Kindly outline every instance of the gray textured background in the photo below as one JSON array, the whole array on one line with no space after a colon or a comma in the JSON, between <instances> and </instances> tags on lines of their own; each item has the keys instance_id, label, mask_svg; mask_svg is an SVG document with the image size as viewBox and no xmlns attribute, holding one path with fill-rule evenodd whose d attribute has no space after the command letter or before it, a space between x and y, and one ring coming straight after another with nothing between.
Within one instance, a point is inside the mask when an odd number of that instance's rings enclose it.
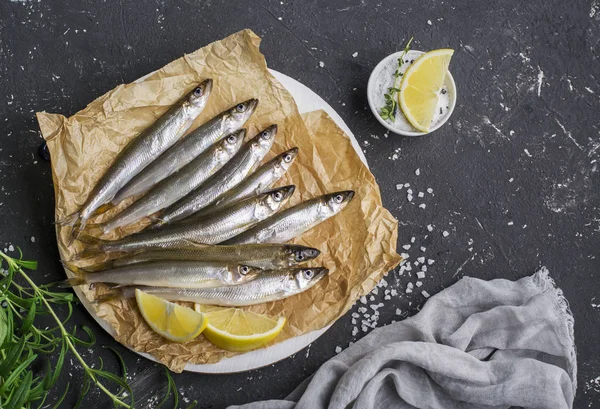
<instances>
[{"instance_id":1,"label":"gray textured background","mask_svg":"<svg viewBox=\"0 0 600 409\"><path fill-rule=\"evenodd\" d=\"M433 294L465 275L486 278L517 278L534 272L541 265L547 266L569 300L576 320L576 337L580 372L576 408L600 408L600 360L597 341L600 334L599 231L600 88L598 59L600 32L600 1L421 1L417 2L331 1L113 1L107 2L3 0L0 9L0 245L22 247L27 257L40 260L39 283L62 277L53 230L53 193L49 165L35 154L41 140L33 112L43 110L70 115L120 83L129 82L189 52L246 27L263 37L262 49L270 66L297 79L316 91L337 110L357 136L381 187L384 203L400 221L399 250L410 254L410 262L421 256L435 260L421 286L411 294L404 294L408 282L417 283L413 272L390 272L387 290L395 289L399 294L386 301L384 287L368 304L383 302L377 327L405 315L416 313L424 301L421 289ZM429 136L411 139L387 135L368 110L365 88L371 69L385 56L401 48L408 37L415 36L414 49L455 48L451 69L458 86L458 105L449 123ZM285 396L295 385L312 373L339 348L365 335L361 328L362 312L353 325L351 312L309 348L276 365L248 373L228 376L179 375L175 378L185 399L201 399L200 408L221 408L228 404ZM156 376L157 366L116 345L83 311L76 313L75 322L92 326L102 343L118 348L128 363L133 381L150 388L142 399L158 391L159 380L147 381L146 376ZM80 382L80 372L70 362L60 382ZM410 183L416 199L408 203L405 188L397 192L395 184ZM111 354L98 348L84 352L88 359ZM416 194L429 188L435 192L419 199ZM401 249L415 237L409 251Z\"/></svg>"}]
</instances>

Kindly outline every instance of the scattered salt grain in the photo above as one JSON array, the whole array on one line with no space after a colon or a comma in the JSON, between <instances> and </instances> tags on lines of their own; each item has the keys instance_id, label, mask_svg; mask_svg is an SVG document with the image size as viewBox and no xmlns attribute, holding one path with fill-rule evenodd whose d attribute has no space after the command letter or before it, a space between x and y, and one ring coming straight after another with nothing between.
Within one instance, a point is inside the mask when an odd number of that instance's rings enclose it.
<instances>
[{"instance_id":1,"label":"scattered salt grain","mask_svg":"<svg viewBox=\"0 0 600 409\"><path fill-rule=\"evenodd\" d=\"M417 168L415 171L415 175L419 176L420 174L420 168Z\"/></svg>"},{"instance_id":2,"label":"scattered salt grain","mask_svg":"<svg viewBox=\"0 0 600 409\"><path fill-rule=\"evenodd\" d=\"M354 52L352 55L353 58L356 58L358 56L358 52Z\"/></svg>"},{"instance_id":3,"label":"scattered salt grain","mask_svg":"<svg viewBox=\"0 0 600 409\"><path fill-rule=\"evenodd\" d=\"M427 224L427 229L429 232L433 231L433 227L430 223L428 226Z\"/></svg>"},{"instance_id":4,"label":"scattered salt grain","mask_svg":"<svg viewBox=\"0 0 600 409\"><path fill-rule=\"evenodd\" d=\"M423 271L418 271L416 275L418 279L424 279L426 275L425 274Z\"/></svg>"},{"instance_id":5,"label":"scattered salt grain","mask_svg":"<svg viewBox=\"0 0 600 409\"><path fill-rule=\"evenodd\" d=\"M405 290L405 293L410 294L408 293L412 293L412 289L408 288Z\"/></svg>"},{"instance_id":6,"label":"scattered salt grain","mask_svg":"<svg viewBox=\"0 0 600 409\"><path fill-rule=\"evenodd\" d=\"M425 257L421 256L422 257L418 257L417 260L419 263L424 263L425 261Z\"/></svg>"},{"instance_id":7,"label":"scattered salt grain","mask_svg":"<svg viewBox=\"0 0 600 409\"><path fill-rule=\"evenodd\" d=\"M431 20L427 20L427 24L431 26L432 24Z\"/></svg>"},{"instance_id":8,"label":"scattered salt grain","mask_svg":"<svg viewBox=\"0 0 600 409\"><path fill-rule=\"evenodd\" d=\"M11 252L14 251L14 247L11 243L11 245L9 245L8 250L9 251Z\"/></svg>"},{"instance_id":9,"label":"scattered salt grain","mask_svg":"<svg viewBox=\"0 0 600 409\"><path fill-rule=\"evenodd\" d=\"M428 259L427 263L430 265L434 264L435 262L436 261L432 259Z\"/></svg>"},{"instance_id":10,"label":"scattered salt grain","mask_svg":"<svg viewBox=\"0 0 600 409\"><path fill-rule=\"evenodd\" d=\"M358 333L358 329L357 327L353 327L352 332L352 336L356 336Z\"/></svg>"},{"instance_id":11,"label":"scattered salt grain","mask_svg":"<svg viewBox=\"0 0 600 409\"><path fill-rule=\"evenodd\" d=\"M31 242L34 243L35 243L35 238L33 235L31 238Z\"/></svg>"},{"instance_id":12,"label":"scattered salt grain","mask_svg":"<svg viewBox=\"0 0 600 409\"><path fill-rule=\"evenodd\" d=\"M416 239L415 237L411 237L410 242L413 243L417 240Z\"/></svg>"},{"instance_id":13,"label":"scattered salt grain","mask_svg":"<svg viewBox=\"0 0 600 409\"><path fill-rule=\"evenodd\" d=\"M373 288L372 293L372 294L377 295L378 295L378 289L377 287Z\"/></svg>"},{"instance_id":14,"label":"scattered salt grain","mask_svg":"<svg viewBox=\"0 0 600 409\"><path fill-rule=\"evenodd\" d=\"M426 208L426 204L424 203L423 203L419 205L419 208L425 209Z\"/></svg>"},{"instance_id":15,"label":"scattered salt grain","mask_svg":"<svg viewBox=\"0 0 600 409\"><path fill-rule=\"evenodd\" d=\"M423 198L424 197L424 193L423 192L419 192L418 195L419 198Z\"/></svg>"},{"instance_id":16,"label":"scattered salt grain","mask_svg":"<svg viewBox=\"0 0 600 409\"><path fill-rule=\"evenodd\" d=\"M391 296L389 295L385 295L384 298L384 300L391 300Z\"/></svg>"},{"instance_id":17,"label":"scattered salt grain","mask_svg":"<svg viewBox=\"0 0 600 409\"><path fill-rule=\"evenodd\" d=\"M412 194L413 192L413 190L412 189L408 189L407 192L408 194Z\"/></svg>"},{"instance_id":18,"label":"scattered salt grain","mask_svg":"<svg viewBox=\"0 0 600 409\"><path fill-rule=\"evenodd\" d=\"M511 184L514 180L515 179L511 177L509 180L509 181Z\"/></svg>"},{"instance_id":19,"label":"scattered salt grain","mask_svg":"<svg viewBox=\"0 0 600 409\"><path fill-rule=\"evenodd\" d=\"M321 68L325 66L324 62L323 61L319 61L319 65Z\"/></svg>"},{"instance_id":20,"label":"scattered salt grain","mask_svg":"<svg viewBox=\"0 0 600 409\"><path fill-rule=\"evenodd\" d=\"M525 154L529 157L531 158L532 156L530 152L529 153L528 149L524 149Z\"/></svg>"},{"instance_id":21,"label":"scattered salt grain","mask_svg":"<svg viewBox=\"0 0 600 409\"><path fill-rule=\"evenodd\" d=\"M410 255L406 253L402 253L399 255L403 258L403 262L407 260L410 256Z\"/></svg>"},{"instance_id":22,"label":"scattered salt grain","mask_svg":"<svg viewBox=\"0 0 600 409\"><path fill-rule=\"evenodd\" d=\"M420 247L421 252L425 252L426 250L426 248L424 247Z\"/></svg>"},{"instance_id":23,"label":"scattered salt grain","mask_svg":"<svg viewBox=\"0 0 600 409\"><path fill-rule=\"evenodd\" d=\"M427 192L431 194L432 192L433 194L433 189L431 188L427 188Z\"/></svg>"},{"instance_id":24,"label":"scattered salt grain","mask_svg":"<svg viewBox=\"0 0 600 409\"><path fill-rule=\"evenodd\" d=\"M410 281L407 285L407 288L412 288L410 289L414 288L414 286Z\"/></svg>"},{"instance_id":25,"label":"scattered salt grain","mask_svg":"<svg viewBox=\"0 0 600 409\"><path fill-rule=\"evenodd\" d=\"M405 183L404 186L405 187L407 188L411 186L410 185L409 183Z\"/></svg>"},{"instance_id":26,"label":"scattered salt grain","mask_svg":"<svg viewBox=\"0 0 600 409\"><path fill-rule=\"evenodd\" d=\"M422 265L421 267L421 271L426 272L427 272L427 267L426 265Z\"/></svg>"},{"instance_id":27,"label":"scattered salt grain","mask_svg":"<svg viewBox=\"0 0 600 409\"><path fill-rule=\"evenodd\" d=\"M442 232L443 237L445 237L449 236L449 232L447 231L443 231L443 234Z\"/></svg>"},{"instance_id":28,"label":"scattered salt grain","mask_svg":"<svg viewBox=\"0 0 600 409\"><path fill-rule=\"evenodd\" d=\"M511 221L507 223L509 224L507 225L512 226L514 224L513 221Z\"/></svg>"},{"instance_id":29,"label":"scattered salt grain","mask_svg":"<svg viewBox=\"0 0 600 409\"><path fill-rule=\"evenodd\" d=\"M407 199L410 203L411 202L413 198L414 197L410 194L407 195Z\"/></svg>"},{"instance_id":30,"label":"scattered salt grain","mask_svg":"<svg viewBox=\"0 0 600 409\"><path fill-rule=\"evenodd\" d=\"M370 296L369 300L371 301L375 301L375 297L374 296Z\"/></svg>"},{"instance_id":31,"label":"scattered salt grain","mask_svg":"<svg viewBox=\"0 0 600 409\"><path fill-rule=\"evenodd\" d=\"M359 314L355 312L350 315L354 318L359 318Z\"/></svg>"},{"instance_id":32,"label":"scattered salt grain","mask_svg":"<svg viewBox=\"0 0 600 409\"><path fill-rule=\"evenodd\" d=\"M409 250L411 247L411 245L408 244L406 245L401 246L404 248L402 249Z\"/></svg>"},{"instance_id":33,"label":"scattered salt grain","mask_svg":"<svg viewBox=\"0 0 600 409\"><path fill-rule=\"evenodd\" d=\"M392 289L390 292L390 295L394 297L397 295L397 291L396 289Z\"/></svg>"},{"instance_id":34,"label":"scattered salt grain","mask_svg":"<svg viewBox=\"0 0 600 409\"><path fill-rule=\"evenodd\" d=\"M423 290L421 293L425 298L429 298L430 296L430 295L427 291Z\"/></svg>"},{"instance_id":35,"label":"scattered salt grain","mask_svg":"<svg viewBox=\"0 0 600 409\"><path fill-rule=\"evenodd\" d=\"M365 296L361 296L363 297L360 297L360 301L362 304L366 304L367 302L367 300Z\"/></svg>"},{"instance_id":36,"label":"scattered salt grain","mask_svg":"<svg viewBox=\"0 0 600 409\"><path fill-rule=\"evenodd\" d=\"M395 314L399 316L402 313L400 308L397 308L395 312Z\"/></svg>"},{"instance_id":37,"label":"scattered salt grain","mask_svg":"<svg viewBox=\"0 0 600 409\"><path fill-rule=\"evenodd\" d=\"M416 284L417 287L420 287L424 284L420 281L417 281Z\"/></svg>"},{"instance_id":38,"label":"scattered salt grain","mask_svg":"<svg viewBox=\"0 0 600 409\"><path fill-rule=\"evenodd\" d=\"M403 188L403 184L396 184L396 188L397 190L401 190Z\"/></svg>"},{"instance_id":39,"label":"scattered salt grain","mask_svg":"<svg viewBox=\"0 0 600 409\"><path fill-rule=\"evenodd\" d=\"M336 354L339 354L342 350L342 348L338 346L336 346L335 351Z\"/></svg>"},{"instance_id":40,"label":"scattered salt grain","mask_svg":"<svg viewBox=\"0 0 600 409\"><path fill-rule=\"evenodd\" d=\"M367 310L367 308L365 307L359 307L358 310L359 313L364 314ZM366 299L365 302L366 304Z\"/></svg>"}]
</instances>

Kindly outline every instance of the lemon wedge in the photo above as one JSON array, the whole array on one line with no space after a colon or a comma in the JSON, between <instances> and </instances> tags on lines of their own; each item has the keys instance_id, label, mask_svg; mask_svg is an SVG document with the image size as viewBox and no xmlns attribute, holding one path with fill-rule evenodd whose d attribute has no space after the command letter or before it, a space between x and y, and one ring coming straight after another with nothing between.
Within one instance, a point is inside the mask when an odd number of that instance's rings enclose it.
<instances>
[{"instance_id":1,"label":"lemon wedge","mask_svg":"<svg viewBox=\"0 0 600 409\"><path fill-rule=\"evenodd\" d=\"M436 109L439 93L442 88L454 50L450 49L440 49L430 51L420 56L405 72L403 76L398 95L398 103L408 121L418 130L424 132L429 132L430 125Z\"/></svg>"},{"instance_id":2,"label":"lemon wedge","mask_svg":"<svg viewBox=\"0 0 600 409\"><path fill-rule=\"evenodd\" d=\"M204 314L168 301L153 295L145 293L137 288L135 294L137 303L143 317L150 327L156 332L167 339L172 341L181 343L186 342L198 336L206 328L208 321Z\"/></svg>"},{"instance_id":3,"label":"lemon wedge","mask_svg":"<svg viewBox=\"0 0 600 409\"><path fill-rule=\"evenodd\" d=\"M196 304L195 307L196 312L202 312L208 319L209 323L203 334L205 338L218 347L230 351L239 352L243 352L261 348L276 338L282 330L287 320L283 317L276 319L267 316L236 308L227 308L203 305L203 306Z\"/></svg>"}]
</instances>

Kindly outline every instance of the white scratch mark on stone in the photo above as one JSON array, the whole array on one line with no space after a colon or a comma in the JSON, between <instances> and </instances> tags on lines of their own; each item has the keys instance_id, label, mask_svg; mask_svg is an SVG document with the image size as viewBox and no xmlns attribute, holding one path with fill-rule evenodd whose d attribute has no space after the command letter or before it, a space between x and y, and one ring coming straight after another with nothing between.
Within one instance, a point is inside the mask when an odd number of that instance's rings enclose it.
<instances>
[{"instance_id":1,"label":"white scratch mark on stone","mask_svg":"<svg viewBox=\"0 0 600 409\"><path fill-rule=\"evenodd\" d=\"M586 91L588 91L590 93L594 94L594 91L590 88L589 87L585 87Z\"/></svg>"},{"instance_id":2,"label":"white scratch mark on stone","mask_svg":"<svg viewBox=\"0 0 600 409\"><path fill-rule=\"evenodd\" d=\"M567 131L566 129L560 121L556 118L555 119L556 123L559 125L565 135L581 150L583 150L583 148L574 138L571 133L572 132Z\"/></svg>"},{"instance_id":3,"label":"white scratch mark on stone","mask_svg":"<svg viewBox=\"0 0 600 409\"><path fill-rule=\"evenodd\" d=\"M525 154L529 157L531 158L532 156L530 152L529 153L528 149L524 149Z\"/></svg>"},{"instance_id":4,"label":"white scratch mark on stone","mask_svg":"<svg viewBox=\"0 0 600 409\"><path fill-rule=\"evenodd\" d=\"M539 98L541 95L541 89L543 84L544 76L544 72L538 67L539 71L538 76L538 81L537 79L538 85L538 87L537 94Z\"/></svg>"}]
</instances>

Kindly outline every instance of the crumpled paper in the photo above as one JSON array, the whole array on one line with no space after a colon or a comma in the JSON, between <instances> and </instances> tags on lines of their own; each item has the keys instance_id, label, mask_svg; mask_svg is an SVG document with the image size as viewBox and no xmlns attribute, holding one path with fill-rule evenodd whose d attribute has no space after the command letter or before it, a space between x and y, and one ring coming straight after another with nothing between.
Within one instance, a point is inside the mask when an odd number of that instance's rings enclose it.
<instances>
[{"instance_id":1,"label":"crumpled paper","mask_svg":"<svg viewBox=\"0 0 600 409\"><path fill-rule=\"evenodd\" d=\"M396 252L397 222L382 205L379 188L373 176L357 155L348 137L324 111L316 111L301 116L291 95L269 72L263 55L259 51L260 38L249 30L243 30L174 61L138 82L118 86L94 101L81 111L70 117L42 112L37 115L42 134L50 149L56 200L56 219L61 218L77 210L87 197L93 186L123 147L141 131L147 127L173 103L203 79L212 77L214 84L209 103L191 129L238 102L256 96L260 100L257 110L247 125L250 136L272 123L279 124L278 136L272 150L266 160L296 145L301 149L295 163L279 185L295 184L297 188L289 206L324 193L349 189L357 191L354 200L339 214L302 235L295 242L321 249L322 255L312 262L313 266L324 266L330 269L330 274L310 290L284 300L248 307L252 311L288 318L285 328L274 343L326 327L346 312L359 297L369 292L384 274L398 265L401 259ZM108 322L114 329L119 342L137 351L149 353L176 372L181 372L187 363L212 363L237 354L218 349L201 336L185 344L169 342L152 331L143 320L133 299L92 305L97 315ZM81 242L66 245L69 228L57 226L57 240L61 258L66 261L85 247ZM88 300L107 290L102 285L92 289L82 285L82 292ZM144 222L139 222L127 231L143 229Z\"/></svg>"}]
</instances>

